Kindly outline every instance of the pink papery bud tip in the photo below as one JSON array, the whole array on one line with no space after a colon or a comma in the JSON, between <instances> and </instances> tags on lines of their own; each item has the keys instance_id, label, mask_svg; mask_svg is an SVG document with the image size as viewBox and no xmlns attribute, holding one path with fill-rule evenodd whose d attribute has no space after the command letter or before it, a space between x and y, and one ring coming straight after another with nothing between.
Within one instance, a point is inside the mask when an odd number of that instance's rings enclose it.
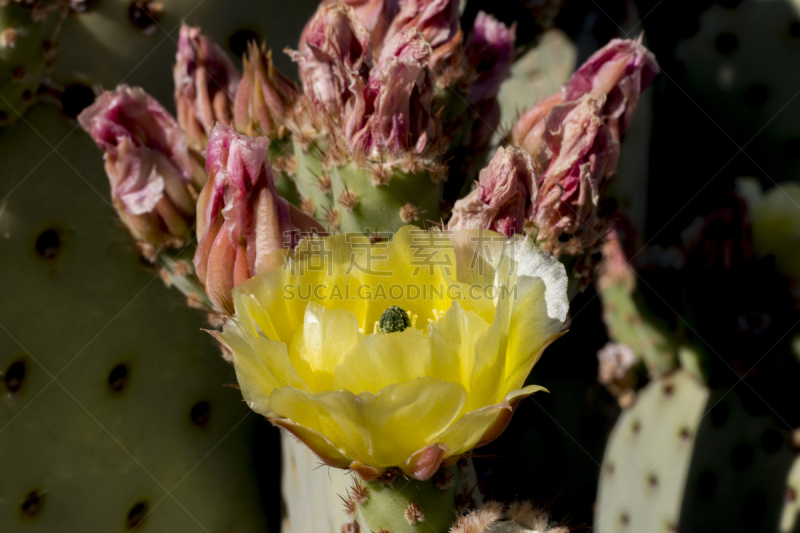
<instances>
[{"instance_id":1,"label":"pink papery bud tip","mask_svg":"<svg viewBox=\"0 0 800 533\"><path fill-rule=\"evenodd\" d=\"M215 121L229 126L233 118L233 102L241 76L229 57L210 39L201 33L200 29L185 24L181 26L175 65L173 72L175 85L175 98L179 123L189 137L201 148L205 145L209 133Z\"/></svg>"},{"instance_id":2,"label":"pink papery bud tip","mask_svg":"<svg viewBox=\"0 0 800 533\"><path fill-rule=\"evenodd\" d=\"M522 232L526 221L535 218L539 197L536 173L531 156L522 149L511 147L499 148L487 167L481 171L477 187L466 197L456 202L447 229L487 229L502 233L509 237Z\"/></svg>"},{"instance_id":3,"label":"pink papery bud tip","mask_svg":"<svg viewBox=\"0 0 800 533\"><path fill-rule=\"evenodd\" d=\"M155 250L168 246L180 246L187 237L194 220L196 194L205 182L205 175L196 155L188 147L187 140L174 118L153 98L140 89L121 85L113 92L105 92L78 116L78 121L105 153L105 168L110 181L112 201L119 214L138 241L149 246L149 251L143 247L150 260Z\"/></svg>"}]
</instances>

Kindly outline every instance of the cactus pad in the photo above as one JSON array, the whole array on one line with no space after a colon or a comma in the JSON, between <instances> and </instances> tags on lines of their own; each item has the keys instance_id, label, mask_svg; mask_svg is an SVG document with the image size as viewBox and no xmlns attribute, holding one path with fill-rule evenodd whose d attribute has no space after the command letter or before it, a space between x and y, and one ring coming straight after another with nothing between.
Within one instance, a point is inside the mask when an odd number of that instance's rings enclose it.
<instances>
[{"instance_id":1,"label":"cactus pad","mask_svg":"<svg viewBox=\"0 0 800 533\"><path fill-rule=\"evenodd\" d=\"M641 391L635 404L620 417L613 431L604 456L596 510L595 529L599 533L635 532L639 533L673 531L677 528L681 503L695 441L696 430L708 396L708 390L687 373L679 372L652 382Z\"/></svg>"},{"instance_id":2,"label":"cactus pad","mask_svg":"<svg viewBox=\"0 0 800 533\"><path fill-rule=\"evenodd\" d=\"M186 307L180 293L164 289L152 267L141 262L107 201L108 183L96 148L88 136L69 135L73 128L54 107L37 105L23 121L0 132L5 180L0 185L0 267L6 304L0 311L0 363L2 398L0 405L0 451L9 459L0 464L0 523L4 532L143 531L194 532L198 531L265 532L267 525L253 453L255 431L263 423L242 404L239 392L224 385L234 382L233 370L221 359L210 338L201 333L203 315Z\"/></svg>"}]
</instances>

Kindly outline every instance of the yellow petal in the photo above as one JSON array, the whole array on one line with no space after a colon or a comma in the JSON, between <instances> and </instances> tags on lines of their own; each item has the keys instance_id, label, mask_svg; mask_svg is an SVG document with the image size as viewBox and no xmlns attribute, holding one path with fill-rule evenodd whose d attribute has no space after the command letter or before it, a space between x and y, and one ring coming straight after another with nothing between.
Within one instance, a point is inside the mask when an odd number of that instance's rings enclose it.
<instances>
[{"instance_id":1,"label":"yellow petal","mask_svg":"<svg viewBox=\"0 0 800 533\"><path fill-rule=\"evenodd\" d=\"M521 400L539 391L547 389L536 385L532 385L508 394L505 401L470 412L465 415L446 431L440 438L440 442L444 443L449 449L449 453L454 456L461 455L478 445L486 444L495 438L504 428L517 405ZM500 424L503 427L495 427Z\"/></svg>"},{"instance_id":2,"label":"yellow petal","mask_svg":"<svg viewBox=\"0 0 800 533\"><path fill-rule=\"evenodd\" d=\"M286 347L283 343L260 337L250 337L246 340L238 333L238 328L230 323L223 332L215 334L219 341L231 350L237 378L244 398L251 409L269 417L276 416L269 408L269 399L272 392L278 388L289 386L305 390L309 389L290 362Z\"/></svg>"},{"instance_id":3,"label":"yellow petal","mask_svg":"<svg viewBox=\"0 0 800 533\"><path fill-rule=\"evenodd\" d=\"M358 323L354 314L343 309L327 310L319 304L310 303L306 309L304 323L295 336L289 352L291 363L312 391L334 390L334 369L340 364L359 341Z\"/></svg>"},{"instance_id":4,"label":"yellow petal","mask_svg":"<svg viewBox=\"0 0 800 533\"><path fill-rule=\"evenodd\" d=\"M429 342L418 329L408 327L405 331L386 334L374 334L360 335L359 341L352 349L335 370L334 388L347 390L357 394L364 392L376 393L393 384L411 381L423 376L438 377L431 373L431 354ZM454 375L448 381L458 381L458 376Z\"/></svg>"},{"instance_id":5,"label":"yellow petal","mask_svg":"<svg viewBox=\"0 0 800 533\"><path fill-rule=\"evenodd\" d=\"M489 324L476 313L464 310L458 302L453 302L452 306L445 316L429 326L428 338L432 355L432 363L429 375L444 380L457 381L464 386L468 394L468 400L465 410L471 410L487 405L482 402L483 394L475 395L474 387L491 390L487 397L493 397L497 391L500 384L497 380L480 382L473 382L473 373L478 366L482 376L484 367L498 365L497 356L497 347L479 346L479 342L489 328ZM476 398L479 403L475 404Z\"/></svg>"},{"instance_id":6,"label":"yellow petal","mask_svg":"<svg viewBox=\"0 0 800 533\"><path fill-rule=\"evenodd\" d=\"M376 394L368 392L356 395L349 391L324 392L312 394L288 387L274 391L270 399L270 409L302 426L326 436L334 445L356 461L381 469L403 464L413 453L437 441L439 436L458 416L465 401L466 393L461 385L424 377L409 382L390 385Z\"/></svg>"}]
</instances>

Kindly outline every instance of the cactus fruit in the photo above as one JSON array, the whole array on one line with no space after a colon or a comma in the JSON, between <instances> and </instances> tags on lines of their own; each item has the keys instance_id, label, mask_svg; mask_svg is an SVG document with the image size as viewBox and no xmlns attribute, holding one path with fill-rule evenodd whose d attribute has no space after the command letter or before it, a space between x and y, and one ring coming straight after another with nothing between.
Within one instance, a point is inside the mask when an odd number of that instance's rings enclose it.
<instances>
[{"instance_id":1,"label":"cactus fruit","mask_svg":"<svg viewBox=\"0 0 800 533\"><path fill-rule=\"evenodd\" d=\"M4 532L51 531L127 531L141 523L135 530L180 532L211 531L248 532L266 530L266 519L253 440L263 421L249 414L236 391L223 385L234 380L231 370L200 331L203 318L183 305L176 293L162 289L154 271L141 263L108 202L108 186L101 159L89 136L69 135L73 127L54 107L39 105L31 109L26 119L0 132L1 164L7 177L0 185L0 268L7 305L0 307L0 366L3 394L0 406L0 454L9 459L0 463L0 523Z\"/></svg>"},{"instance_id":2,"label":"cactus fruit","mask_svg":"<svg viewBox=\"0 0 800 533\"><path fill-rule=\"evenodd\" d=\"M345 506L367 531L387 531L393 533L413 533L427 531L445 532L454 521L457 510L474 506L474 499L477 493L474 481L474 469L469 459L449 467L443 467L430 479L424 482L412 479L395 478L392 482L375 481L370 483L354 477L354 483L348 490L345 498Z\"/></svg>"},{"instance_id":3,"label":"cactus fruit","mask_svg":"<svg viewBox=\"0 0 800 533\"><path fill-rule=\"evenodd\" d=\"M672 375L653 381L641 391L635 404L620 417L607 444L599 486L595 528L598 533L633 531L638 533L672 531L677 531L681 503L699 423L709 394L708 390L688 374L678 371Z\"/></svg>"},{"instance_id":4,"label":"cactus fruit","mask_svg":"<svg viewBox=\"0 0 800 533\"><path fill-rule=\"evenodd\" d=\"M413 171L405 171L378 163L363 166L352 163L325 168L319 157L314 157L322 152L318 144L305 149L296 145L297 171L295 182L303 199L302 209L324 223L331 232L363 232L367 229L374 233L393 232L409 222L424 225L426 221L439 222L443 175L423 168Z\"/></svg>"},{"instance_id":5,"label":"cactus fruit","mask_svg":"<svg viewBox=\"0 0 800 533\"><path fill-rule=\"evenodd\" d=\"M36 99L37 91L47 72L52 66L52 58L55 51L55 39L67 8L66 3L61 1L51 2L39 0L15 0L0 3L0 126L8 125L21 116Z\"/></svg>"}]
</instances>

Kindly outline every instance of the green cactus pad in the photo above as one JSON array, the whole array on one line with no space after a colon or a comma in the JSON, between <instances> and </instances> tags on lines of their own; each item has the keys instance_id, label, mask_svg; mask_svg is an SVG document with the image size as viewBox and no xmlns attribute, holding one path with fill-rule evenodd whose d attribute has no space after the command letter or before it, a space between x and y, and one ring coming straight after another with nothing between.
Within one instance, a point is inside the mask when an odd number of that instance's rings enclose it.
<instances>
[{"instance_id":1,"label":"green cactus pad","mask_svg":"<svg viewBox=\"0 0 800 533\"><path fill-rule=\"evenodd\" d=\"M248 533L267 529L262 490L271 480L277 487L277 449L270 469L276 478L260 480L254 452L268 457L264 442L257 446L253 439L265 423L242 403L239 391L224 385L235 383L234 374L208 336L202 333L204 315L188 308L179 292L165 289L152 266L142 262L108 202L108 182L97 150L89 136L75 134L56 108L39 105L32 107L25 119L0 133L4 179L0 185L0 274L4 282L4 305L0 309L0 389L0 450L6 459L0 465L0 527L5 532L124 532L139 524L136 531L198 532L203 530ZM277 503L267 504L277 514Z\"/></svg>"},{"instance_id":2,"label":"green cactus pad","mask_svg":"<svg viewBox=\"0 0 800 533\"><path fill-rule=\"evenodd\" d=\"M303 27L318 5L318 0L293 0L290 10L281 2L270 1L236 0L225 2L199 2L195 0L172 0L168 2L139 2L143 4L161 4L161 9L154 21L133 8L131 0L102 0L86 13L69 15L60 34L61 52L52 74L59 84L98 84L108 90L121 83L142 87L169 109L174 109L173 101L174 87L172 72L176 53L179 27L182 21L198 26L242 65L240 59L250 39L264 40L268 48L280 50L287 46L295 47ZM295 67L286 54L275 53L275 66L287 73L295 73Z\"/></svg>"},{"instance_id":3,"label":"green cactus pad","mask_svg":"<svg viewBox=\"0 0 800 533\"><path fill-rule=\"evenodd\" d=\"M791 447L790 432L783 421L775 417L772 408L744 382L731 389L727 387L711 392L705 411L709 412L703 419L697 432L692 460L683 497L679 530L689 533L709 531L798 531L800 525L790 523L786 515L794 510L796 520L798 479L794 472L790 473L797 454ZM775 404L785 413L789 412L786 407ZM781 524L781 511L783 507L785 523Z\"/></svg>"},{"instance_id":4,"label":"green cactus pad","mask_svg":"<svg viewBox=\"0 0 800 533\"><path fill-rule=\"evenodd\" d=\"M620 417L612 433L604 456L595 515L595 530L599 533L661 533L665 531L676 531L684 490L695 443L696 430L709 394L707 389L686 373L678 372L663 379L655 380L642 390L635 404Z\"/></svg>"},{"instance_id":5,"label":"green cactus pad","mask_svg":"<svg viewBox=\"0 0 800 533\"><path fill-rule=\"evenodd\" d=\"M615 341L630 346L636 355L644 361L652 377L659 377L676 368L678 361L677 353L678 347L672 335L664 325L644 310L644 305L637 301L635 290L631 291L624 283L605 287L599 294L603 304L603 319L608 330L609 337Z\"/></svg>"},{"instance_id":6,"label":"green cactus pad","mask_svg":"<svg viewBox=\"0 0 800 533\"><path fill-rule=\"evenodd\" d=\"M55 48L54 37L62 17L59 9L49 11L43 20L34 22L33 17L34 8L21 5L18 1L11 1L0 8L0 126L11 124L21 116L35 100L38 89L43 80Z\"/></svg>"}]
</instances>

